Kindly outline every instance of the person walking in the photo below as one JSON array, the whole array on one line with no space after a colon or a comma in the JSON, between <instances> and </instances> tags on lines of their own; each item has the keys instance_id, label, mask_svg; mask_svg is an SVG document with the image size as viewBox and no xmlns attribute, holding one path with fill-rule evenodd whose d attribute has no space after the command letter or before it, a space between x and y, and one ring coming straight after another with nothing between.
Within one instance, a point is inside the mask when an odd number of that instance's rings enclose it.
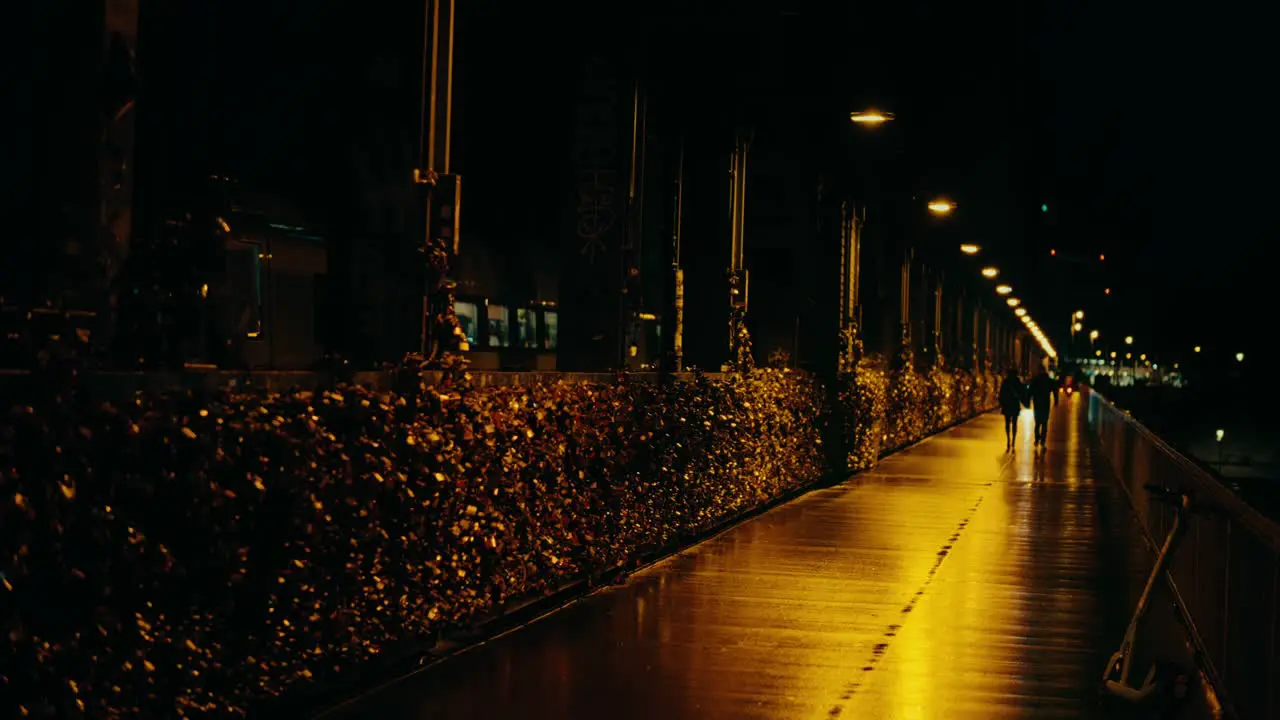
<instances>
[{"instance_id":1,"label":"person walking","mask_svg":"<svg viewBox=\"0 0 1280 720\"><path fill-rule=\"evenodd\" d=\"M1050 376L1045 369L1041 368L1030 384L1030 397L1034 413L1035 424L1034 429L1035 445L1043 448L1046 444L1047 434L1047 426L1051 409L1057 405L1059 395L1058 382Z\"/></svg>"},{"instance_id":2,"label":"person walking","mask_svg":"<svg viewBox=\"0 0 1280 720\"><path fill-rule=\"evenodd\" d=\"M1012 449L1017 435L1017 422L1019 414L1028 401L1026 386L1018 375L1016 368L1010 367L1002 383L999 393L999 404L1005 420L1005 427L1007 444L1006 449Z\"/></svg>"}]
</instances>

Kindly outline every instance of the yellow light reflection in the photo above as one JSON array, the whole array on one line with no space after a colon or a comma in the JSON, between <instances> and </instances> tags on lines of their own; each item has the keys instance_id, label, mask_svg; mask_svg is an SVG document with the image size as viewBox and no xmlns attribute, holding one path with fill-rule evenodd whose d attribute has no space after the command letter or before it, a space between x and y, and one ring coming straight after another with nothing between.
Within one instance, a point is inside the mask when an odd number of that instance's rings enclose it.
<instances>
[{"instance_id":1,"label":"yellow light reflection","mask_svg":"<svg viewBox=\"0 0 1280 720\"><path fill-rule=\"evenodd\" d=\"M1009 689L1000 673L956 673L957 662L974 661L987 668L1013 667L1023 662L1017 645L1002 634L989 632L985 628L1025 628L1024 588L992 581L991 568L1007 565L1010 557L1009 528L1033 525L1026 516L1026 495L1015 491L985 493L982 504L939 568L947 581L933 583L911 612L885 658L885 672L875 672L866 696L856 709L871 714L903 720L917 720L969 716L968 708L957 704L970 697L995 697ZM1020 435L1029 435L1032 423L1026 417L1019 424ZM937 488L958 495L965 491L958 485ZM977 498L971 494L960 502L971 504ZM1011 500L1025 510L1016 515ZM1020 458L1030 458L1030 452L1018 454Z\"/></svg>"}]
</instances>

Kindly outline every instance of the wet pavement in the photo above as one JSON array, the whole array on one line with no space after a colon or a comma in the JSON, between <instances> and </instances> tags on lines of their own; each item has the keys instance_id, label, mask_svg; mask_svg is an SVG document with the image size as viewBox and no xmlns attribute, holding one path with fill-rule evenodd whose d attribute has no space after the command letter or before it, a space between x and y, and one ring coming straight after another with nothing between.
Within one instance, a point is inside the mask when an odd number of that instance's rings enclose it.
<instances>
[{"instance_id":1,"label":"wet pavement","mask_svg":"<svg viewBox=\"0 0 1280 720\"><path fill-rule=\"evenodd\" d=\"M340 708L328 717L398 719L524 718L889 719L1098 718L1096 691L1101 670L1123 634L1136 594L1151 564L1122 493L1093 461L1084 422L1084 405L1077 396L1060 406L1051 422L1048 452L1032 452L1030 417L1023 417L1016 452L1006 453L1001 417L985 415L887 459L876 469L773 510L547 617ZM1179 645L1170 612L1161 609L1150 631L1171 653Z\"/></svg>"}]
</instances>

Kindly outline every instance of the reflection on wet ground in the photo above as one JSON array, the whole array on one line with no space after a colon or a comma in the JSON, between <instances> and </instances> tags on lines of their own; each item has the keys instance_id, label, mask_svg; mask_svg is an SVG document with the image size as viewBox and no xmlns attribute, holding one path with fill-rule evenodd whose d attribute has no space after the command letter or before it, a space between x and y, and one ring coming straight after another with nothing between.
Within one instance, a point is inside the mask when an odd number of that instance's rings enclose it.
<instances>
[{"instance_id":1,"label":"reflection on wet ground","mask_svg":"<svg viewBox=\"0 0 1280 720\"><path fill-rule=\"evenodd\" d=\"M1097 679L1121 636L1151 558L1141 544L1125 500L1110 480L1096 476L1079 397L1056 410L1047 451L1039 456L1031 449L1031 422L1022 422L1016 452L1006 453L1001 418L983 416L885 460L877 470L796 500L637 574L624 586L601 591L548 617L340 709L335 716L418 720L468 718L733 718L974 719L1095 717ZM1171 616L1152 618L1161 640L1176 649Z\"/></svg>"}]
</instances>

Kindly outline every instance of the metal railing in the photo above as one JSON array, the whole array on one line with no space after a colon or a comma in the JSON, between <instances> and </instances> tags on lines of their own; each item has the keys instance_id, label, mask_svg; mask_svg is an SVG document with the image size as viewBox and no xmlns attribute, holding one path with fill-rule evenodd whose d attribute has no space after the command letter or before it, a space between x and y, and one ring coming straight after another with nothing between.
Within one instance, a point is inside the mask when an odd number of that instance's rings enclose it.
<instances>
[{"instance_id":1,"label":"metal railing","mask_svg":"<svg viewBox=\"0 0 1280 720\"><path fill-rule=\"evenodd\" d=\"M1217 690L1228 715L1248 720L1280 718L1280 571L1280 526L1260 514L1196 463L1174 450L1140 423L1096 393L1090 393L1088 421L1121 484L1125 488L1148 535L1157 542L1164 538L1173 520L1173 509L1152 499L1143 486L1150 483L1190 493L1208 511L1196 515L1167 574L1173 593L1189 626L1203 666Z\"/></svg>"}]
</instances>

